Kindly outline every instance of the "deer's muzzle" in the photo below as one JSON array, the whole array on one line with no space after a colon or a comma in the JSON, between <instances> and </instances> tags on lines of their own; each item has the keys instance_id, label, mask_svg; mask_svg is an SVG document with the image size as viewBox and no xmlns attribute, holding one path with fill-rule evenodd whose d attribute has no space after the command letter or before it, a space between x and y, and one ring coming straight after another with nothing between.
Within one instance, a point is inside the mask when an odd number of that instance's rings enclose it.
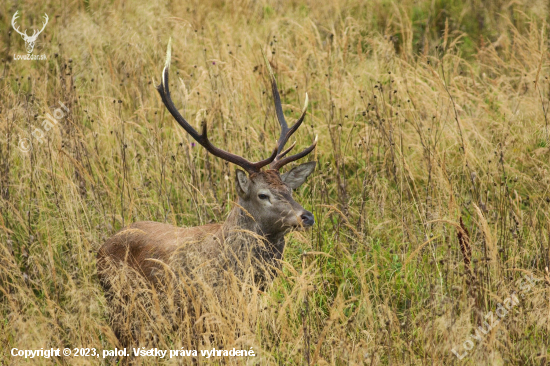
<instances>
[{"instance_id":1,"label":"deer's muzzle","mask_svg":"<svg viewBox=\"0 0 550 366\"><path fill-rule=\"evenodd\" d=\"M301 215L300 217L302 221L302 225L305 227L311 227L315 223L314 216L311 212L307 211L304 211Z\"/></svg>"}]
</instances>

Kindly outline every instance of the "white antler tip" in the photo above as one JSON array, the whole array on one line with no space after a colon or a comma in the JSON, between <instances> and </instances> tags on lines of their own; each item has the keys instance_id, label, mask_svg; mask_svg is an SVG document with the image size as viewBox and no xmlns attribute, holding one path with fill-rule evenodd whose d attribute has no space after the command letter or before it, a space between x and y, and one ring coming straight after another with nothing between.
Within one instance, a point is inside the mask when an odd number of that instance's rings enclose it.
<instances>
[{"instance_id":1,"label":"white antler tip","mask_svg":"<svg viewBox=\"0 0 550 366\"><path fill-rule=\"evenodd\" d=\"M166 55L165 68L165 69L169 68L171 61L171 38L170 38L168 43Z\"/></svg>"},{"instance_id":2,"label":"white antler tip","mask_svg":"<svg viewBox=\"0 0 550 366\"><path fill-rule=\"evenodd\" d=\"M161 83L162 84L164 85L164 81L166 76L167 70L169 70L171 61L171 38L170 36L167 48L165 64L162 74L162 78Z\"/></svg>"}]
</instances>

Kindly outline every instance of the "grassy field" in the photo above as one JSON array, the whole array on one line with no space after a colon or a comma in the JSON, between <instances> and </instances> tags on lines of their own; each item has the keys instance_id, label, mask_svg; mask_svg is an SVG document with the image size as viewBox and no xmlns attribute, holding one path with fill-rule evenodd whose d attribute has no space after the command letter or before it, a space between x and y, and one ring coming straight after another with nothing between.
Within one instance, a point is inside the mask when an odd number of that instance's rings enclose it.
<instances>
[{"instance_id":1,"label":"grassy field","mask_svg":"<svg viewBox=\"0 0 550 366\"><path fill-rule=\"evenodd\" d=\"M307 92L311 103L305 123L296 135L298 149L308 146L317 133L320 141L310 160L318 160L318 168L294 197L317 217L313 230L288 235L282 274L262 293L248 293L233 287L230 299L211 302L197 324L186 323L176 332L167 331L170 319L149 318L156 347L169 350L188 347L189 329L199 330L199 349L222 348L253 349L256 357L135 358L137 364L382 365L550 365L550 123L549 1L464 0L344 1L168 1L157 3L141 0L38 2L26 0L0 2L0 364L110 364L114 360L90 357L23 358L11 356L11 349L78 348L114 349L118 344L108 322L106 301L96 274L96 253L104 240L129 223L147 219L186 227L223 221L236 200L234 167L206 154L168 114L153 86L159 82L168 40L172 38L172 96L181 113L195 126L206 120L213 143L252 160L261 160L272 148L279 132L262 52L267 54L278 80L287 119L297 118ZM18 9L20 29L40 29L44 12L50 19L33 51L48 60L29 61L13 59L26 53L24 40L12 30L11 18ZM58 124L43 123L49 113Z\"/></svg>"}]
</instances>

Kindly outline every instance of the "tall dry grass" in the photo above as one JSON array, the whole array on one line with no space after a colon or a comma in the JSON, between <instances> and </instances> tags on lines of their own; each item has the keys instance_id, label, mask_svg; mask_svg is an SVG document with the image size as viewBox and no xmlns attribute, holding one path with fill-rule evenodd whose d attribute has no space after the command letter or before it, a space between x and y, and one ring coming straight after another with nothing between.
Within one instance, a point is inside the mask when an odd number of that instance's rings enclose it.
<instances>
[{"instance_id":1,"label":"tall dry grass","mask_svg":"<svg viewBox=\"0 0 550 366\"><path fill-rule=\"evenodd\" d=\"M169 37L173 41L172 90L174 102L194 126L206 119L214 143L253 160L265 156L279 133L260 50L267 52L277 75L287 116L297 117L306 91L311 102L307 119L296 139L304 147L318 134L318 170L296 194L300 202L315 214L317 223L311 232L290 234L281 274L263 294L232 284L220 294L210 292L200 298L200 320L174 319L156 304L136 297L133 321L147 328L143 339L164 349L225 347L256 350L256 358L197 358L199 364L435 364L545 365L549 363L549 279L540 281L496 327L479 341L471 337L489 312L517 289L516 281L526 274L543 279L550 261L550 151L548 109L550 99L547 4L542 2L414 1L248 2L209 1L159 4L136 0L106 2L43 3L26 1L1 3L0 158L0 363L25 364L23 359L10 356L11 348L23 349L93 347L99 350L116 348L117 342L109 325L106 301L96 278L95 255L102 242L120 228L134 221L151 220L187 226L223 221L235 201L234 168L206 154L170 119L153 86L158 82ZM17 61L12 56L25 53L23 40L10 30L11 15L20 9L22 29L38 24L44 11L51 18L34 52L47 55L47 61ZM32 132L62 102L70 110L41 143L32 138ZM37 364L111 364L113 359L62 358L33 360ZM463 352L465 340L473 340L475 346L461 362L451 351ZM17 144L26 137L34 143L31 151L23 154ZM158 364L155 358L136 358L139 364ZM170 363L191 365L192 359L180 358Z\"/></svg>"}]
</instances>

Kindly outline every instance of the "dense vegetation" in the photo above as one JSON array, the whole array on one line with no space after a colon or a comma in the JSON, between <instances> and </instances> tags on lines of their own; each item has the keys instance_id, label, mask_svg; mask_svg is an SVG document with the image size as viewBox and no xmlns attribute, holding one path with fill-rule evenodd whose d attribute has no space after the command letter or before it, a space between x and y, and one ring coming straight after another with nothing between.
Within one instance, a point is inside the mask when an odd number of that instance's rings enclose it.
<instances>
[{"instance_id":1,"label":"dense vegetation","mask_svg":"<svg viewBox=\"0 0 550 366\"><path fill-rule=\"evenodd\" d=\"M547 114L550 96L549 3L540 1L467 0L341 1L173 1L115 0L107 2L80 1L60 3L25 1L0 3L0 314L0 364L26 364L25 359L10 356L10 349L77 348L115 349L117 342L107 320L105 297L97 281L95 255L104 240L129 222L151 220L187 226L223 221L235 201L234 167L210 156L190 139L165 110L153 85L159 81L168 39L172 37L172 92L175 103L194 126L206 119L210 138L218 145L253 160L263 159L279 135L262 50L266 53L277 76L287 119L298 117L306 91L311 102L307 120L297 135L298 149L310 144L316 133L320 138L314 157L319 167L294 197L317 217L313 230L289 235L282 273L264 293L233 290L226 303L212 299L200 320L173 333L167 330L168 319L151 319L156 348L184 349L192 327L202 348L254 349L256 357L197 357L197 363L258 364L417 365L544 365L550 363L550 274L550 127ZM19 9L21 30L40 29L44 12L50 19L33 52L48 60L15 60L13 55L26 54L24 41L13 30L10 19ZM109 364L113 359L61 358L31 360L33 364ZM137 363L154 364L162 361L153 357L140 357ZM490 311L500 323L487 332ZM501 305L516 296L519 301L504 312ZM192 364L192 357L179 357L168 362ZM47 114L58 117L56 125L43 124ZM534 278L526 288L526 276Z\"/></svg>"}]
</instances>

